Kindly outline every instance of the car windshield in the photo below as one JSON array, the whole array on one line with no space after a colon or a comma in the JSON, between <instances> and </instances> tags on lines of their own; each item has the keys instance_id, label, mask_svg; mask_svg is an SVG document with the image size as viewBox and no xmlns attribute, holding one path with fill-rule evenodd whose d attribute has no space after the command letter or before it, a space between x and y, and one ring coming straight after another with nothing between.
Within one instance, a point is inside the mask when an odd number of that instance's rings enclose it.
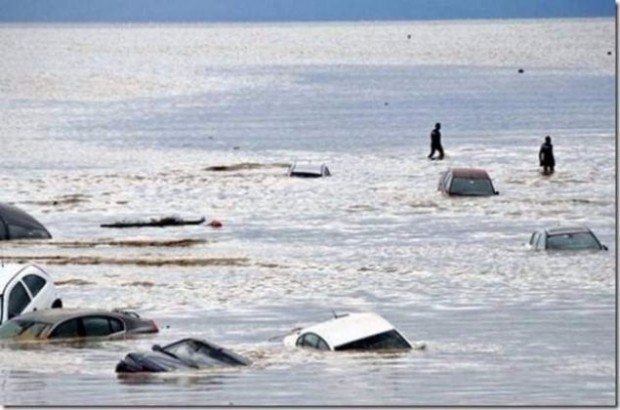
<instances>
[{"instance_id":1,"label":"car windshield","mask_svg":"<svg viewBox=\"0 0 620 410\"><path fill-rule=\"evenodd\" d=\"M410 349L411 345L394 329L389 331L342 345L335 348L336 351L349 350L372 350L395 349Z\"/></svg>"},{"instance_id":2,"label":"car windshield","mask_svg":"<svg viewBox=\"0 0 620 410\"><path fill-rule=\"evenodd\" d=\"M550 235L547 239L547 249L552 250L579 249L602 249L598 241L591 232L578 232L576 233L568 233L556 235Z\"/></svg>"},{"instance_id":3,"label":"car windshield","mask_svg":"<svg viewBox=\"0 0 620 410\"><path fill-rule=\"evenodd\" d=\"M206 366L221 365L222 363L231 364L242 364L246 361L232 352L219 347L213 348L210 346L194 340L187 340L167 346L163 350L171 354L184 361L197 365L201 367Z\"/></svg>"},{"instance_id":4,"label":"car windshield","mask_svg":"<svg viewBox=\"0 0 620 410\"><path fill-rule=\"evenodd\" d=\"M0 339L15 338L15 337L26 338L32 338L36 337L49 325L45 323L29 321L14 321L9 321L0 326Z\"/></svg>"},{"instance_id":5,"label":"car windshield","mask_svg":"<svg viewBox=\"0 0 620 410\"><path fill-rule=\"evenodd\" d=\"M494 195L495 192L489 179L474 179L454 177L450 189L450 194L455 195L482 196Z\"/></svg>"}]
</instances>

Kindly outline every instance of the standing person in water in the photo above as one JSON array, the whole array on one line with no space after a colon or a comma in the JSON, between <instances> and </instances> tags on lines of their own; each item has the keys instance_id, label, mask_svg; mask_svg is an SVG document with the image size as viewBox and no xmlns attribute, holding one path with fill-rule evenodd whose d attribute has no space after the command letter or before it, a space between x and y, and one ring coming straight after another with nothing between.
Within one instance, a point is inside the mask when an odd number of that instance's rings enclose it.
<instances>
[{"instance_id":1,"label":"standing person in water","mask_svg":"<svg viewBox=\"0 0 620 410\"><path fill-rule=\"evenodd\" d=\"M545 141L542 145L539 152L539 158L540 166L543 167L543 174L547 175L554 174L555 160L553 152L553 147L550 136L546 136Z\"/></svg>"},{"instance_id":2,"label":"standing person in water","mask_svg":"<svg viewBox=\"0 0 620 410\"><path fill-rule=\"evenodd\" d=\"M440 131L441 125L440 123L436 123L435 127L432 131L430 135L431 143L431 151L427 158L432 160L435 159L433 156L437 150L439 153L438 161L444 159L444 153L443 148L441 144L441 135Z\"/></svg>"}]
</instances>

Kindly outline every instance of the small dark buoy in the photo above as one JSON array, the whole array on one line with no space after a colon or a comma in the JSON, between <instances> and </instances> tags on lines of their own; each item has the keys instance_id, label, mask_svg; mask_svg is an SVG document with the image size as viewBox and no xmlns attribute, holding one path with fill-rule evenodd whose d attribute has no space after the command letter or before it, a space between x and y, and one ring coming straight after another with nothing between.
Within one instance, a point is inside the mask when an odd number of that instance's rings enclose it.
<instances>
[{"instance_id":1,"label":"small dark buoy","mask_svg":"<svg viewBox=\"0 0 620 410\"><path fill-rule=\"evenodd\" d=\"M218 220L212 220L208 225L213 228L220 228L224 225Z\"/></svg>"},{"instance_id":2,"label":"small dark buoy","mask_svg":"<svg viewBox=\"0 0 620 410\"><path fill-rule=\"evenodd\" d=\"M608 50L607 55L612 55L612 53L613 52L609 51Z\"/></svg>"},{"instance_id":3,"label":"small dark buoy","mask_svg":"<svg viewBox=\"0 0 620 410\"><path fill-rule=\"evenodd\" d=\"M389 102L384 102L384 106L388 106L389 104Z\"/></svg>"},{"instance_id":4,"label":"small dark buoy","mask_svg":"<svg viewBox=\"0 0 620 410\"><path fill-rule=\"evenodd\" d=\"M412 36L410 34L406 36L408 37L406 38L411 39Z\"/></svg>"},{"instance_id":5,"label":"small dark buoy","mask_svg":"<svg viewBox=\"0 0 620 410\"><path fill-rule=\"evenodd\" d=\"M520 68L518 71L518 73L521 73L519 74L524 73L524 69Z\"/></svg>"}]
</instances>

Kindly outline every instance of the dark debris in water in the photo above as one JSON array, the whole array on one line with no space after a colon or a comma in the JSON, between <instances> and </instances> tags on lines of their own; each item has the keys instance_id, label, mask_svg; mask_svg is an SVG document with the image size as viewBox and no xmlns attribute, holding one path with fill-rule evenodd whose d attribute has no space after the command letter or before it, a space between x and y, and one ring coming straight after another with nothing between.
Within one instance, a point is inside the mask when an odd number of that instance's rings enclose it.
<instances>
[{"instance_id":1,"label":"dark debris in water","mask_svg":"<svg viewBox=\"0 0 620 410\"><path fill-rule=\"evenodd\" d=\"M205 222L205 218L203 217L193 220L184 219L174 216L167 216L169 217L153 218L148 221L121 221L108 224L101 224L100 227L107 228L125 228L148 227L164 227L171 226L194 225L198 225Z\"/></svg>"},{"instance_id":2,"label":"dark debris in water","mask_svg":"<svg viewBox=\"0 0 620 410\"><path fill-rule=\"evenodd\" d=\"M286 168L290 165L286 163L273 163L269 164L251 163L238 163L240 164L226 165L220 165L210 166L204 169L206 171L217 172L234 171L247 170L251 170L277 167L278 168Z\"/></svg>"}]
</instances>

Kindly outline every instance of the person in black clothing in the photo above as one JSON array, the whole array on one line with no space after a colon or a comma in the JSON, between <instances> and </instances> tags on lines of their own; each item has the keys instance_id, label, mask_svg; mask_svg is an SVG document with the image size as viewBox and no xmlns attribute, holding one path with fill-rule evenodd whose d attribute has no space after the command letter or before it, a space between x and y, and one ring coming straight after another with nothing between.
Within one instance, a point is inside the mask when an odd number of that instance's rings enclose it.
<instances>
[{"instance_id":1,"label":"person in black clothing","mask_svg":"<svg viewBox=\"0 0 620 410\"><path fill-rule=\"evenodd\" d=\"M427 158L431 159L435 159L433 156L437 150L439 152L439 156L437 159L442 160L444 157L444 153L443 148L441 144L441 135L440 131L441 125L440 123L436 123L435 127L432 131L430 135L431 141L431 151Z\"/></svg>"},{"instance_id":2,"label":"person in black clothing","mask_svg":"<svg viewBox=\"0 0 620 410\"><path fill-rule=\"evenodd\" d=\"M543 174L548 175L554 173L555 161L553 151L553 147L550 136L546 136L545 141L542 145L539 152L539 158L540 164L543 168Z\"/></svg>"}]
</instances>

